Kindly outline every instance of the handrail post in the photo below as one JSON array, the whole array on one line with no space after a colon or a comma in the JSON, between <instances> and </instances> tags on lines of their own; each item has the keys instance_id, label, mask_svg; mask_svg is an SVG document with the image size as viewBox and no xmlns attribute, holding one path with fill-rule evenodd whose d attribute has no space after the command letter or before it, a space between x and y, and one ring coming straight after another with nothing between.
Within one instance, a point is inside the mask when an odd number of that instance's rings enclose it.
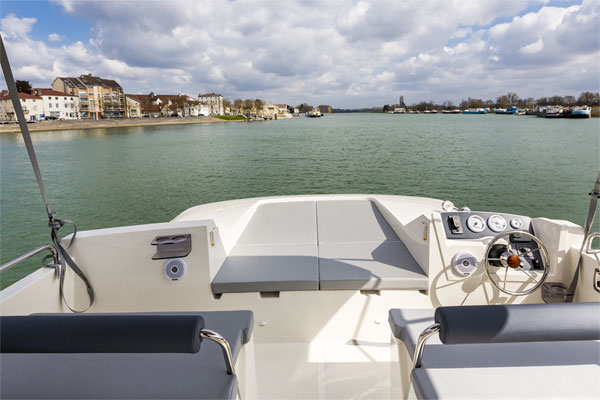
<instances>
[{"instance_id":1,"label":"handrail post","mask_svg":"<svg viewBox=\"0 0 600 400\"><path fill-rule=\"evenodd\" d=\"M421 368L421 362L423 354L425 342L433 335L439 333L441 328L439 323L435 323L426 328L419 336L417 344L415 350L413 358L413 368Z\"/></svg>"}]
</instances>

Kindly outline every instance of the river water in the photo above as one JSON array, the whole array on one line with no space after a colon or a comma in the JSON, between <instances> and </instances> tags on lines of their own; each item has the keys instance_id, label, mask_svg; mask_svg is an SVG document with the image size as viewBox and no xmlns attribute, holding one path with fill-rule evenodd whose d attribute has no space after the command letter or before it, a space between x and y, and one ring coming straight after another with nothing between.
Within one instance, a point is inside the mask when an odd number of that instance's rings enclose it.
<instances>
[{"instance_id":1,"label":"river water","mask_svg":"<svg viewBox=\"0 0 600 400\"><path fill-rule=\"evenodd\" d=\"M298 118L276 121L40 132L32 134L51 206L60 218L74 220L80 230L168 221L187 208L203 203L258 196L322 193L370 193L412 195L452 200L457 206L468 206L474 210L494 211L569 220L582 225L587 211L590 190L600 167L600 119L574 120L554 120L512 115L448 115L334 114L319 118ZM20 134L1 134L0 139L0 183L1 263L6 262L42 244L50 242L43 203ZM39 267L39 259L4 272L0 278L1 287L5 287Z\"/></svg>"}]
</instances>

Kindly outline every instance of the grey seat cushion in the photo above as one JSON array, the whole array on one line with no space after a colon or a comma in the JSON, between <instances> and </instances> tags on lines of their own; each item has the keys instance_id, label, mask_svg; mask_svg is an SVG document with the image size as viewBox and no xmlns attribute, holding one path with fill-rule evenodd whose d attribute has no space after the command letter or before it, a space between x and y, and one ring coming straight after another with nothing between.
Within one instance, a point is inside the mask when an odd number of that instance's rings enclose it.
<instances>
[{"instance_id":1,"label":"grey seat cushion","mask_svg":"<svg viewBox=\"0 0 600 400\"><path fill-rule=\"evenodd\" d=\"M238 241L237 244L241 245L256 244L266 245L281 244L311 244L316 245L317 241L316 216L316 207L315 202L307 201L301 202L293 202L273 203L263 204L258 207Z\"/></svg>"},{"instance_id":2,"label":"grey seat cushion","mask_svg":"<svg viewBox=\"0 0 600 400\"><path fill-rule=\"evenodd\" d=\"M397 289L428 289L428 279L373 202L366 200L328 200L324 201L286 202L264 204L258 207L245 230L211 283L212 293L318 290L346 289L350 290Z\"/></svg>"},{"instance_id":3,"label":"grey seat cushion","mask_svg":"<svg viewBox=\"0 0 600 400\"><path fill-rule=\"evenodd\" d=\"M318 239L320 244L343 243L379 242L388 241L399 241L398 237L389 225L375 204L367 200L334 200L330 201L317 201Z\"/></svg>"},{"instance_id":4,"label":"grey seat cushion","mask_svg":"<svg viewBox=\"0 0 600 400\"><path fill-rule=\"evenodd\" d=\"M236 376L227 375L224 358L220 347L212 341L203 340L199 354L174 354L170 353L154 354L141 353L123 354L0 354L0 397L5 398L179 398L230 399L235 397L237 385ZM250 341L253 325L253 315L250 311L194 312L204 318L207 327L220 333L229 341L236 360L242 345ZM42 332L39 340L43 340Z\"/></svg>"},{"instance_id":5,"label":"grey seat cushion","mask_svg":"<svg viewBox=\"0 0 600 400\"><path fill-rule=\"evenodd\" d=\"M354 243L320 244L319 249L319 271L320 289L324 290L341 289L361 289L365 290L386 289L411 289L426 290L428 286L428 279L401 241L389 241L380 243Z\"/></svg>"},{"instance_id":6,"label":"grey seat cushion","mask_svg":"<svg viewBox=\"0 0 600 400\"><path fill-rule=\"evenodd\" d=\"M304 244L285 244L283 245L236 245L220 269L211 284L212 291L217 294L239 292L263 292L293 290L319 290L319 270L316 245Z\"/></svg>"},{"instance_id":7,"label":"grey seat cushion","mask_svg":"<svg viewBox=\"0 0 600 400\"><path fill-rule=\"evenodd\" d=\"M423 398L520 398L528 397L549 398L591 398L597 396L597 381L600 374L600 341L577 341L443 345L435 334L426 343L421 367L413 370L411 376L417 396ZM405 343L409 353L413 357L417 339L422 330L433 323L434 310L395 309L390 311L389 320L394 336Z\"/></svg>"},{"instance_id":8,"label":"grey seat cushion","mask_svg":"<svg viewBox=\"0 0 600 400\"><path fill-rule=\"evenodd\" d=\"M325 290L346 289L353 290L400 289L411 289L426 290L428 286L428 278L385 219L375 204L367 200L342 200L338 201L317 201L317 208L319 239L319 269L320 289Z\"/></svg>"}]
</instances>

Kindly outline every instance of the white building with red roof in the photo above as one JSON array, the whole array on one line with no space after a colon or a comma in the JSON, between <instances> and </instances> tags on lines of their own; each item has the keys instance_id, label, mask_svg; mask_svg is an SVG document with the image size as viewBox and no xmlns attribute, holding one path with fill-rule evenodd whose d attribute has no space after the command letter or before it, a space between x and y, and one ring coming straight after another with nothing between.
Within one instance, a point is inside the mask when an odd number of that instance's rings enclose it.
<instances>
[{"instance_id":1,"label":"white building with red roof","mask_svg":"<svg viewBox=\"0 0 600 400\"><path fill-rule=\"evenodd\" d=\"M33 89L32 93L42 98L45 117L49 119L58 119L62 120L73 119L80 119L80 101L78 96L73 95L51 89L45 89L41 88L39 89Z\"/></svg>"},{"instance_id":2,"label":"white building with red roof","mask_svg":"<svg viewBox=\"0 0 600 400\"><path fill-rule=\"evenodd\" d=\"M44 110L42 98L38 96L26 93L18 93L18 97L19 97L25 118L28 121L38 121L44 119ZM8 90L3 90L0 95L0 121L4 122L17 121L16 115Z\"/></svg>"}]
</instances>

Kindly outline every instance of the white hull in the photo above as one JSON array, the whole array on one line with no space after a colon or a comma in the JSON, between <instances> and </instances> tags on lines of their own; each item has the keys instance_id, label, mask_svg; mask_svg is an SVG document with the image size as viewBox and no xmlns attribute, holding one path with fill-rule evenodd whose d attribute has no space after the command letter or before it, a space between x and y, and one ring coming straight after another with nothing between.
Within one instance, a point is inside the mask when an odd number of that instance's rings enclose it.
<instances>
[{"instance_id":1,"label":"white hull","mask_svg":"<svg viewBox=\"0 0 600 400\"><path fill-rule=\"evenodd\" d=\"M482 265L471 277L458 276L449 265L458 251L470 251L482 263L489 237L469 240L449 240L444 233L442 202L434 199L384 195L317 195L273 197L237 200L201 205L188 209L168 223L121 227L80 232L70 251L92 283L97 296L90 313L181 311L252 310L255 322L252 341L245 346L236 364L242 399L259 398L410 398L416 395L410 376L411 360L403 344L392 337L388 320L388 310L395 308L432 310L442 305L542 303L540 290L525 296L506 295L495 288L486 277ZM426 290L285 290L273 292L249 292L213 294L210 285L263 205L333 201L369 201L375 206L427 276ZM537 395L529 385L532 376L544 377L545 369L534 364L512 368L493 366L493 359L481 359L479 365L455 370L458 374L467 372L468 380L462 380L456 390L463 397L527 397ZM1 292L0 303L3 315L16 315L43 312L67 312L58 295L58 281L51 270L42 269ZM531 220L537 236L547 245L553 263L547 281L565 282L574 272L582 240L582 228L566 221L535 218ZM179 281L167 280L162 272L163 260L150 260L156 248L149 244L156 236L190 233L193 243L192 251L186 258L188 274ZM600 295L592 289L589 273L597 264L590 255L584 259L582 277L574 301L600 301ZM79 281L70 272L67 276L66 295L77 308L84 308L88 299ZM595 394L550 381L545 383L554 397L589 397ZM469 381L488 382L488 391L468 391ZM599 365L585 365L581 377L600 373ZM494 385L499 378L511 377L511 385ZM355 216L347 215L349 226ZM445 370L452 376L450 367Z\"/></svg>"}]
</instances>

